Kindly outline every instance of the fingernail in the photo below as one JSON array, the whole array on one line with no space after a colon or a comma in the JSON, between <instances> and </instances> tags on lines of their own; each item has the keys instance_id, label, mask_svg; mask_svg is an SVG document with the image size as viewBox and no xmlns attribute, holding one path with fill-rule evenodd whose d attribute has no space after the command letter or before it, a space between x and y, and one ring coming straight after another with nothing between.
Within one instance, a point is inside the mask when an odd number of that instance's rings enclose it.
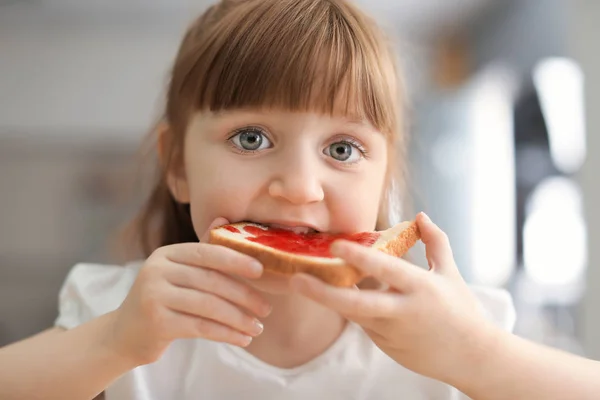
<instances>
[{"instance_id":1,"label":"fingernail","mask_svg":"<svg viewBox=\"0 0 600 400\"><path fill-rule=\"evenodd\" d=\"M256 261L252 261L250 264L250 266L251 270L257 274L262 274L263 270L263 266L260 262Z\"/></svg>"},{"instance_id":2,"label":"fingernail","mask_svg":"<svg viewBox=\"0 0 600 400\"><path fill-rule=\"evenodd\" d=\"M241 340L240 346L243 347L247 347L252 342L253 338L250 336L245 336L245 334Z\"/></svg>"},{"instance_id":3,"label":"fingernail","mask_svg":"<svg viewBox=\"0 0 600 400\"><path fill-rule=\"evenodd\" d=\"M209 230L211 230L221 226L225 225L224 220L223 218L218 218L214 220L213 221L209 226Z\"/></svg>"},{"instance_id":4,"label":"fingernail","mask_svg":"<svg viewBox=\"0 0 600 400\"><path fill-rule=\"evenodd\" d=\"M423 218L424 221L428 223L432 222L430 218L425 212L421 212L421 214Z\"/></svg>"},{"instance_id":5,"label":"fingernail","mask_svg":"<svg viewBox=\"0 0 600 400\"><path fill-rule=\"evenodd\" d=\"M258 335L262 333L264 329L264 325L259 321L260 320L254 319L253 323L253 327L252 332L253 333L256 335Z\"/></svg>"},{"instance_id":6,"label":"fingernail","mask_svg":"<svg viewBox=\"0 0 600 400\"><path fill-rule=\"evenodd\" d=\"M263 306L263 314L265 317L270 315L273 309L273 308L271 304L270 304Z\"/></svg>"}]
</instances>

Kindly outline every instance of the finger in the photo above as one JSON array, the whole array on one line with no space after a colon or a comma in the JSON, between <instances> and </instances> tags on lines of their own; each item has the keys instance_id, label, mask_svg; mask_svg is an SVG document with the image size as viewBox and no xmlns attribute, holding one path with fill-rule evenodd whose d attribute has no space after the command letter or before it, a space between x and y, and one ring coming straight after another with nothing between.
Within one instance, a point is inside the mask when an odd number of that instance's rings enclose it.
<instances>
[{"instance_id":1,"label":"finger","mask_svg":"<svg viewBox=\"0 0 600 400\"><path fill-rule=\"evenodd\" d=\"M178 338L185 338L189 339L196 338L203 338L209 340L220 342L227 343L241 347L245 347L249 345L253 339L252 336L246 334L214 321L205 318L201 318L171 310L167 310L173 321L172 325L176 330L173 335Z\"/></svg>"},{"instance_id":2,"label":"finger","mask_svg":"<svg viewBox=\"0 0 600 400\"><path fill-rule=\"evenodd\" d=\"M262 333L262 324L255 318L248 315L239 308L213 294L190 289L172 286L165 298L165 304L169 309L198 317L209 319L251 336L256 336Z\"/></svg>"},{"instance_id":3,"label":"finger","mask_svg":"<svg viewBox=\"0 0 600 400\"><path fill-rule=\"evenodd\" d=\"M235 305L243 307L258 316L263 317L268 316L271 310L271 305L259 292L248 285L233 279L217 271L200 268L191 268L185 265L173 263L166 272L165 276L168 281L176 286L194 289L206 292L213 293Z\"/></svg>"},{"instance_id":4,"label":"finger","mask_svg":"<svg viewBox=\"0 0 600 400\"><path fill-rule=\"evenodd\" d=\"M230 222L226 219L222 217L218 217L220 218L217 218L211 223L206 231L200 240L200 242L205 243L207 243L209 239L210 233L211 230L218 227L229 224Z\"/></svg>"},{"instance_id":5,"label":"finger","mask_svg":"<svg viewBox=\"0 0 600 400\"><path fill-rule=\"evenodd\" d=\"M181 243L162 248L167 259L173 262L181 264L218 270L224 273L237 275L249 278L257 278L262 275L263 267L257 260L249 256L223 246L203 243Z\"/></svg>"},{"instance_id":6,"label":"finger","mask_svg":"<svg viewBox=\"0 0 600 400\"><path fill-rule=\"evenodd\" d=\"M448 236L435 224L431 220L426 214L420 213L416 219L421 235L421 239L426 247L426 255L430 269L436 272L444 273L453 268L455 268L453 255Z\"/></svg>"},{"instance_id":7,"label":"finger","mask_svg":"<svg viewBox=\"0 0 600 400\"><path fill-rule=\"evenodd\" d=\"M399 258L394 257L377 250L354 243L345 241L337 241L332 245L331 250L332 255L341 258L356 268L366 276L372 277L400 291L407 291L414 287L422 277L424 271L413 265Z\"/></svg>"},{"instance_id":8,"label":"finger","mask_svg":"<svg viewBox=\"0 0 600 400\"><path fill-rule=\"evenodd\" d=\"M378 291L363 291L347 288L340 288L329 285L314 277L304 274L299 274L292 277L290 283L292 288L299 293L341 314L350 319L385 317L397 314L400 304L401 295Z\"/></svg>"}]
</instances>

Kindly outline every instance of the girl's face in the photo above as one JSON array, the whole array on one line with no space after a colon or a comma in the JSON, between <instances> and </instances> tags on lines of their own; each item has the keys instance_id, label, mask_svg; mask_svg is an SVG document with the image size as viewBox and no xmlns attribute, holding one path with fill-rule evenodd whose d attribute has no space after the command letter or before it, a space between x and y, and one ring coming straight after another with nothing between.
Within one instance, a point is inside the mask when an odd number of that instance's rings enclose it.
<instances>
[{"instance_id":1,"label":"girl's face","mask_svg":"<svg viewBox=\"0 0 600 400\"><path fill-rule=\"evenodd\" d=\"M170 187L179 202L190 203L193 224L197 235L201 237L214 219L222 216L231 222L250 221L292 229L337 233L374 230L376 224L387 168L387 142L385 137L367 122L313 113L300 113L269 110L265 111L231 111L215 113L206 112L196 113L190 122L186 136L184 151L184 167L179 174L170 176ZM263 289L279 291L287 279L266 275L258 285Z\"/></svg>"}]
</instances>

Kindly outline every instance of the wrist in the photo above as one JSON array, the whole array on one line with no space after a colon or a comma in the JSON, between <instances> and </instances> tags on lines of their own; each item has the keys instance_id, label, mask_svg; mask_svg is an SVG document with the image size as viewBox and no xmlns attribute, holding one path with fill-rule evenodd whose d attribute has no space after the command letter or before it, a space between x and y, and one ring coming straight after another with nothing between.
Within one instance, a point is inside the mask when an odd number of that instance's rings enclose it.
<instances>
[{"instance_id":1,"label":"wrist","mask_svg":"<svg viewBox=\"0 0 600 400\"><path fill-rule=\"evenodd\" d=\"M463 342L462 346L457 353L457 358L455 361L455 367L448 371L450 374L443 380L447 383L467 394L478 390L479 386L488 386L486 380L493 376L486 372L494 368L493 364L499 361L499 357L506 352L503 348L506 344L506 333L489 322L473 329L467 340Z\"/></svg>"},{"instance_id":2,"label":"wrist","mask_svg":"<svg viewBox=\"0 0 600 400\"><path fill-rule=\"evenodd\" d=\"M100 325L98 340L100 347L106 356L113 362L127 369L132 369L142 364L138 359L135 354L132 353L128 347L119 336L117 326L118 310L115 310L100 317L98 321Z\"/></svg>"}]
</instances>

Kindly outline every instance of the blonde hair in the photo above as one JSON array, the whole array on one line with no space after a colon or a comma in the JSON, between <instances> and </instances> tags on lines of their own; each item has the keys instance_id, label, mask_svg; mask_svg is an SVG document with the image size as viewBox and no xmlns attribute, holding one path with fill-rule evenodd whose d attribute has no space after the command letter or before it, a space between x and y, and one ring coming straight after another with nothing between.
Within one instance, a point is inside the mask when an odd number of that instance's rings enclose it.
<instances>
[{"instance_id":1,"label":"blonde hair","mask_svg":"<svg viewBox=\"0 0 600 400\"><path fill-rule=\"evenodd\" d=\"M134 232L146 256L156 248L175 243L198 240L192 225L188 205L176 203L166 184L166 172L181 160L186 128L193 113L203 110L215 111L247 108L295 111L313 111L331 114L341 114L366 119L389 139L389 156L388 182L381 206L378 227L389 224L390 202L398 197L390 192L400 188L405 141L400 117L403 107L394 51L375 22L349 2L342 0L254 0L234 1L228 0L213 5L190 26L182 41L173 66L167 93L164 119L170 128L166 137L161 138L167 161L162 164L152 192L136 221Z\"/></svg>"}]
</instances>

